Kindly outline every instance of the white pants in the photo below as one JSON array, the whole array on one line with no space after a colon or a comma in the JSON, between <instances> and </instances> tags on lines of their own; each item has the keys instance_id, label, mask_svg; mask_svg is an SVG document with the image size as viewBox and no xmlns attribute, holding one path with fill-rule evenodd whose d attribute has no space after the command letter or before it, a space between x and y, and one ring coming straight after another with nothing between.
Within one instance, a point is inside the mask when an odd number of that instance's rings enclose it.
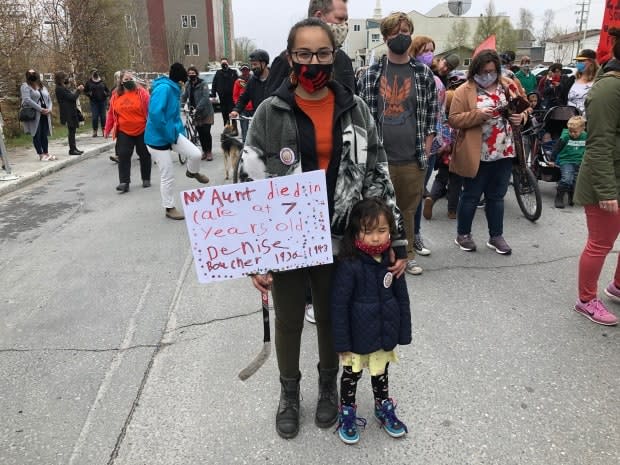
<instances>
[{"instance_id":1,"label":"white pants","mask_svg":"<svg viewBox=\"0 0 620 465\"><path fill-rule=\"evenodd\" d=\"M191 173L199 173L202 151L183 135L179 135L176 143L172 145L171 149L165 150L158 150L148 146L147 147L158 167L160 172L160 189L163 208L171 208L175 206L173 194L174 182L174 173L172 157L172 151L187 156L187 170Z\"/></svg>"}]
</instances>

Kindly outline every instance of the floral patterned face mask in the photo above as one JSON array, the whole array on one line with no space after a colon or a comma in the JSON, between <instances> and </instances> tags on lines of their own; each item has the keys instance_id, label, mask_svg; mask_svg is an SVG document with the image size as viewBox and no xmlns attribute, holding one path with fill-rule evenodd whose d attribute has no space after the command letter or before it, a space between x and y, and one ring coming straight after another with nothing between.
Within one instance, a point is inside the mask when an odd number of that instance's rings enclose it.
<instances>
[{"instance_id":1,"label":"floral patterned face mask","mask_svg":"<svg viewBox=\"0 0 620 465\"><path fill-rule=\"evenodd\" d=\"M334 35L336 42L336 47L341 47L345 40L348 34L348 25L347 21L342 23L326 23L331 29Z\"/></svg>"}]
</instances>

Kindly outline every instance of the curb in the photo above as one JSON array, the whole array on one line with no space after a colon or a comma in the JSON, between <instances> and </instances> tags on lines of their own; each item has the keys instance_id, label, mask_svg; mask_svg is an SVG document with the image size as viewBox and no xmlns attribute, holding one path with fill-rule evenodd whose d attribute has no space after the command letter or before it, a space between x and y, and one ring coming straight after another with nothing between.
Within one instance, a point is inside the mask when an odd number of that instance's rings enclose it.
<instances>
[{"instance_id":1,"label":"curb","mask_svg":"<svg viewBox=\"0 0 620 465\"><path fill-rule=\"evenodd\" d=\"M103 144L95 148L85 150L84 154L77 156L70 156L70 158L64 159L48 165L38 171L21 176L16 180L7 184L0 183L0 196L8 194L37 181L44 177L85 160L92 158L114 147L115 142L111 141L111 142Z\"/></svg>"}]
</instances>

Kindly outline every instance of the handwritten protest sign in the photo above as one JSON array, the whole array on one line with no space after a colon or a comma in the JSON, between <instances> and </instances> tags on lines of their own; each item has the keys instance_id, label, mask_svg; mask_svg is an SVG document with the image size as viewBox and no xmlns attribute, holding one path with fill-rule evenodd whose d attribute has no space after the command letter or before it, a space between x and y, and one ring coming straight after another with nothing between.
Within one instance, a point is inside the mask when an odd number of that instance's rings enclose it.
<instances>
[{"instance_id":1,"label":"handwritten protest sign","mask_svg":"<svg viewBox=\"0 0 620 465\"><path fill-rule=\"evenodd\" d=\"M324 171L313 171L301 174L286 176L245 183L201 188L181 192L181 198L199 282L206 283L231 279L272 270L284 270L329 263L333 261L325 178Z\"/></svg>"}]
</instances>

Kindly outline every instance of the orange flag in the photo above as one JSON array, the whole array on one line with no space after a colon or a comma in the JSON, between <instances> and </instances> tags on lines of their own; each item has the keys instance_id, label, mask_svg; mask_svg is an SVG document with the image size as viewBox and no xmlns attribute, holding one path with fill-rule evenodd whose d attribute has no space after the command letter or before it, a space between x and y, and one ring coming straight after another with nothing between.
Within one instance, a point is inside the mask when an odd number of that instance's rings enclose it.
<instances>
[{"instance_id":1,"label":"orange flag","mask_svg":"<svg viewBox=\"0 0 620 465\"><path fill-rule=\"evenodd\" d=\"M480 43L473 53L472 58L476 56L480 51L488 49L496 50L496 36L493 34Z\"/></svg>"},{"instance_id":2,"label":"orange flag","mask_svg":"<svg viewBox=\"0 0 620 465\"><path fill-rule=\"evenodd\" d=\"M615 2L607 0L605 8L597 52L597 61L600 63L606 63L612 56L612 50L611 37L608 32L609 28L613 27L620 28L620 2Z\"/></svg>"}]
</instances>

